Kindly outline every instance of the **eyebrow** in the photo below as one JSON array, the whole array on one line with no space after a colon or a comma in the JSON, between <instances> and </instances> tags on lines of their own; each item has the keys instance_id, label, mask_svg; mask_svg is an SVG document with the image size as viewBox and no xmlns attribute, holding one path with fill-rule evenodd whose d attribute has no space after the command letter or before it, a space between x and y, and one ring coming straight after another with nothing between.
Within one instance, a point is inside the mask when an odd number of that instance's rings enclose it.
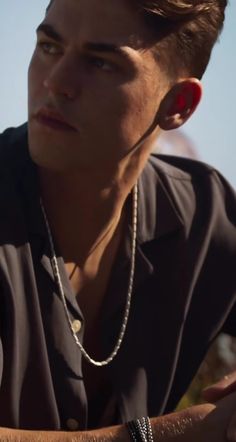
<instances>
[{"instance_id":1,"label":"eyebrow","mask_svg":"<svg viewBox=\"0 0 236 442\"><path fill-rule=\"evenodd\" d=\"M36 30L37 35L40 31L41 32L45 34L49 37L61 43L63 42L63 38L62 37L55 29L52 25L44 23L41 23Z\"/></svg>"},{"instance_id":2,"label":"eyebrow","mask_svg":"<svg viewBox=\"0 0 236 442\"><path fill-rule=\"evenodd\" d=\"M111 43L99 42L87 42L84 46L85 49L92 52L116 54L126 59L126 60L131 61L131 57L130 56L125 49L122 48L116 45ZM44 23L41 23L36 30L36 33L42 32L43 33L54 40L60 43L63 43L64 41L63 37L60 34L52 25Z\"/></svg>"}]
</instances>

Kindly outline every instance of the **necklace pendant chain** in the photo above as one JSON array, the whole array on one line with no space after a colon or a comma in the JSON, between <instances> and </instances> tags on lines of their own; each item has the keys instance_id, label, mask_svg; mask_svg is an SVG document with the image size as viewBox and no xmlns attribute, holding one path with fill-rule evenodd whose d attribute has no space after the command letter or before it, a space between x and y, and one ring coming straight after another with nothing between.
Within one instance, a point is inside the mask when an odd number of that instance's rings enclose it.
<instances>
[{"instance_id":1,"label":"necklace pendant chain","mask_svg":"<svg viewBox=\"0 0 236 442\"><path fill-rule=\"evenodd\" d=\"M132 222L131 258L130 271L127 294L125 310L124 311L123 318L119 334L114 348L110 355L104 361L96 361L88 354L78 338L74 330L68 309L59 269L55 251L55 248L49 223L45 209L41 199L40 203L46 226L51 253L51 263L55 280L58 286L59 292L64 309L65 315L72 335L84 358L91 364L98 367L108 366L114 359L118 353L122 344L125 334L128 322L130 311L134 280L136 255L137 237L138 213L138 185L136 184L133 190L133 199Z\"/></svg>"}]
</instances>

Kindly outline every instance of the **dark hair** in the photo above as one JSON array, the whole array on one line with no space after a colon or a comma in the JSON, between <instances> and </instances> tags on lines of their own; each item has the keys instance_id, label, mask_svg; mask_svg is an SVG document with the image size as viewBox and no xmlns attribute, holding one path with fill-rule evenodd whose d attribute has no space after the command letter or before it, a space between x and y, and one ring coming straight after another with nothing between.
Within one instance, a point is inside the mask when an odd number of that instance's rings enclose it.
<instances>
[{"instance_id":1,"label":"dark hair","mask_svg":"<svg viewBox=\"0 0 236 442\"><path fill-rule=\"evenodd\" d=\"M155 53L156 57L171 77L181 75L188 75L196 77L200 79L205 71L210 59L212 49L220 34L223 27L225 16L225 9L229 0L126 0L139 10L157 43L155 46ZM47 10L48 11L54 0L51 0Z\"/></svg>"},{"instance_id":2,"label":"dark hair","mask_svg":"<svg viewBox=\"0 0 236 442\"><path fill-rule=\"evenodd\" d=\"M146 22L156 35L157 41L159 36L159 42L156 46L156 54L159 59L163 59L164 65L170 74L190 75L200 79L204 73L209 62L213 46L217 40L222 30L225 17L225 9L229 0L132 0L133 3L139 4L140 11L144 16Z\"/></svg>"}]
</instances>

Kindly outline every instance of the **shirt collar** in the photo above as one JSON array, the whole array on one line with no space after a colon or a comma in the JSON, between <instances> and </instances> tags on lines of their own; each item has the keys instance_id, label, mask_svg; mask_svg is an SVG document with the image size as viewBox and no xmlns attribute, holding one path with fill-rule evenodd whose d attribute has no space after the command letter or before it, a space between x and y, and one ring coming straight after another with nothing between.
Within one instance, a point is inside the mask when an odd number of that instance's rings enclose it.
<instances>
[{"instance_id":1,"label":"shirt collar","mask_svg":"<svg viewBox=\"0 0 236 442\"><path fill-rule=\"evenodd\" d=\"M164 236L178 230L183 226L183 222L180 211L172 184L172 178L169 174L168 166L157 158L156 156L151 156L139 180L139 197L138 220L138 242L141 244ZM180 180L180 172L177 168L174 172L177 176ZM171 171L173 173L173 167Z\"/></svg>"}]
</instances>

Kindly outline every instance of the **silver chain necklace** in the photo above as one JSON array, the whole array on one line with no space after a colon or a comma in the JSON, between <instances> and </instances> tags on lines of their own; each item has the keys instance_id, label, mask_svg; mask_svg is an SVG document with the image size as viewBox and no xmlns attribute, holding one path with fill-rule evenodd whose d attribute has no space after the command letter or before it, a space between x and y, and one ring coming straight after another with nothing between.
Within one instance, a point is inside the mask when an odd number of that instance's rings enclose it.
<instances>
[{"instance_id":1,"label":"silver chain necklace","mask_svg":"<svg viewBox=\"0 0 236 442\"><path fill-rule=\"evenodd\" d=\"M51 262L55 280L58 286L66 317L71 332L76 344L79 348L82 354L89 363L95 366L100 367L106 366L112 362L120 349L126 330L129 317L133 288L135 268L137 234L138 214L138 185L136 184L133 190L132 234L131 251L131 261L127 297L122 323L117 342L112 352L107 359L101 361L97 361L90 357L79 340L74 330L68 309L60 274L52 235L45 209L41 199L40 202L42 211L46 225L51 252Z\"/></svg>"}]
</instances>

